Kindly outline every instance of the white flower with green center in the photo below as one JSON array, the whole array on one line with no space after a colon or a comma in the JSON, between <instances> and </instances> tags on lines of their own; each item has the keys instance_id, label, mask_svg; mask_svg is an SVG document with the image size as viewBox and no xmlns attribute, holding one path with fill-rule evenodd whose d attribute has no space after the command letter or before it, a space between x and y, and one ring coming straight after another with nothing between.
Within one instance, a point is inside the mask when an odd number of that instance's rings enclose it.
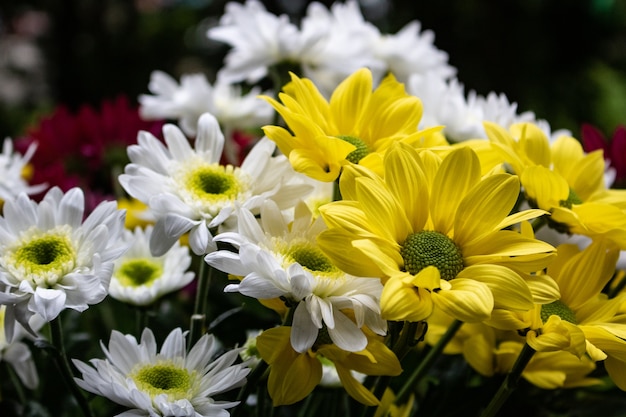
<instances>
[{"instance_id":1,"label":"white flower with green center","mask_svg":"<svg viewBox=\"0 0 626 417\"><path fill-rule=\"evenodd\" d=\"M148 306L164 295L179 290L191 282L195 273L187 271L191 263L191 258L188 247L181 245L178 241L165 255L158 257L152 256L149 247L149 240L153 230L152 226L148 226L145 231L137 226L134 231L124 230L123 240L129 245L128 251L116 262L109 290L110 296L120 301L139 306Z\"/></svg>"},{"instance_id":2,"label":"white flower with green center","mask_svg":"<svg viewBox=\"0 0 626 417\"><path fill-rule=\"evenodd\" d=\"M232 349L211 362L218 349L218 344L213 335L205 334L187 353L184 333L178 328L173 330L167 337L158 354L156 340L151 330L146 328L143 332L139 344L133 336L113 331L108 348L102 346L106 359L91 359L92 367L78 360L72 360L82 375L82 379L76 378L77 384L85 390L107 398L130 409L116 416L132 416L229 417L226 409L234 407L238 402L214 401L212 397L243 385L250 370L245 363L234 364L241 349Z\"/></svg>"},{"instance_id":3,"label":"white flower with green center","mask_svg":"<svg viewBox=\"0 0 626 417\"><path fill-rule=\"evenodd\" d=\"M267 199L273 199L283 210L294 206L297 199L309 193L312 187L293 179L297 176L284 155L274 156L275 144L264 138L252 149L240 167L219 164L225 142L215 117L205 112L198 121L198 133L193 149L182 132L175 125L166 125L163 130L166 146L148 132L140 132L137 145L130 146L127 151L131 162L119 178L120 183L130 195L148 205L154 214L156 221L150 240L150 248L153 255L162 256L184 234L189 232L189 244L195 254L201 255L217 249L211 235L219 228L225 229L227 220L236 220L232 215L237 205L257 213L261 203Z\"/></svg>"},{"instance_id":4,"label":"white flower with green center","mask_svg":"<svg viewBox=\"0 0 626 417\"><path fill-rule=\"evenodd\" d=\"M117 209L117 202L102 202L83 222L84 206L84 195L80 189L74 188L65 193L55 187L48 192L38 205L23 193L15 199L6 201L4 207L4 216L0 218L0 304L7 304L7 316L14 317L28 330L30 317L37 313L47 321L55 319L62 310L66 308L82 311L104 299L107 294L113 268L113 262L127 249L119 238L124 226L125 211ZM6 320L7 328L12 335L11 320Z\"/></svg>"},{"instance_id":5,"label":"white flower with green center","mask_svg":"<svg viewBox=\"0 0 626 417\"><path fill-rule=\"evenodd\" d=\"M339 270L317 246L316 237L326 227L321 217L312 220L311 212L304 202L296 206L294 221L288 224L278 207L269 201L261 206L261 225L250 211L243 209L239 212L239 231L223 233L215 237L216 241L230 243L239 249L238 253L222 250L211 253L204 258L208 264L227 273L244 277L240 283L227 285L225 292L237 292L259 299L282 298L289 306L295 306L291 335L291 346L299 353L305 352L317 343L333 343L344 350L354 352L363 350L368 343L362 329L364 325L380 335L386 334L386 322L380 318L379 300L382 290L382 284L378 278L356 277Z\"/></svg>"}]
</instances>

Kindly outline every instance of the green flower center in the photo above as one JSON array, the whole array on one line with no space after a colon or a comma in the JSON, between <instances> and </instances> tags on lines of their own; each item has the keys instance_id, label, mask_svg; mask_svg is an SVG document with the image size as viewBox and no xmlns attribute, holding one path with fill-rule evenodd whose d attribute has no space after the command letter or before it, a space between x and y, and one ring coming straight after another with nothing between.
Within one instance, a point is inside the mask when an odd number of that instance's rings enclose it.
<instances>
[{"instance_id":1,"label":"green flower center","mask_svg":"<svg viewBox=\"0 0 626 417\"><path fill-rule=\"evenodd\" d=\"M233 174L225 172L225 167L218 165L212 166L204 166L190 172L187 180L187 184L190 190L197 196L201 198L217 195L235 196L238 192L237 180Z\"/></svg>"},{"instance_id":2,"label":"green flower center","mask_svg":"<svg viewBox=\"0 0 626 417\"><path fill-rule=\"evenodd\" d=\"M429 266L434 266L439 270L441 277L446 280L452 280L464 267L462 254L460 250L453 241L444 234L434 231L422 231L408 236L401 249L400 253L404 261L404 267L406 271L414 275Z\"/></svg>"},{"instance_id":3,"label":"green flower center","mask_svg":"<svg viewBox=\"0 0 626 417\"><path fill-rule=\"evenodd\" d=\"M580 198L571 187L569 190L569 194L567 200L563 200L559 201L559 205L562 207L567 207L565 208L571 209L573 204L582 204L583 202Z\"/></svg>"},{"instance_id":4,"label":"green flower center","mask_svg":"<svg viewBox=\"0 0 626 417\"><path fill-rule=\"evenodd\" d=\"M290 246L286 255L291 260L298 263L303 267L313 272L332 273L337 271L337 269L321 250L314 246L308 243L298 243Z\"/></svg>"},{"instance_id":5,"label":"green flower center","mask_svg":"<svg viewBox=\"0 0 626 417\"><path fill-rule=\"evenodd\" d=\"M355 146L357 148L347 155L346 159L352 163L358 164L361 159L366 156L370 153L369 149L365 142L358 138L352 136L340 135L339 134L338 138Z\"/></svg>"},{"instance_id":6,"label":"green flower center","mask_svg":"<svg viewBox=\"0 0 626 417\"><path fill-rule=\"evenodd\" d=\"M176 400L188 397L188 393L192 387L192 382L195 371L191 374L185 369L183 369L170 362L164 362L162 363L145 365L131 375L139 389L147 393L152 397L162 394L167 394L169 400Z\"/></svg>"},{"instance_id":7,"label":"green flower center","mask_svg":"<svg viewBox=\"0 0 626 417\"><path fill-rule=\"evenodd\" d=\"M578 324L575 313L566 305L562 301L558 300L551 303L542 305L540 314L541 318L544 323L548 320L551 315L557 315L563 320L567 321L573 324Z\"/></svg>"},{"instance_id":8,"label":"green flower center","mask_svg":"<svg viewBox=\"0 0 626 417\"><path fill-rule=\"evenodd\" d=\"M116 276L120 283L125 286L138 287L142 285L150 285L158 278L162 275L162 266L147 259L132 259L123 263L116 272Z\"/></svg>"},{"instance_id":9,"label":"green flower center","mask_svg":"<svg viewBox=\"0 0 626 417\"><path fill-rule=\"evenodd\" d=\"M70 241L63 231L58 232L51 232L27 241L22 245L16 248L10 256L10 264L9 268L15 271L17 276L21 276L24 279L30 279L35 285L50 286L56 284L57 281L74 268L76 254Z\"/></svg>"}]
</instances>

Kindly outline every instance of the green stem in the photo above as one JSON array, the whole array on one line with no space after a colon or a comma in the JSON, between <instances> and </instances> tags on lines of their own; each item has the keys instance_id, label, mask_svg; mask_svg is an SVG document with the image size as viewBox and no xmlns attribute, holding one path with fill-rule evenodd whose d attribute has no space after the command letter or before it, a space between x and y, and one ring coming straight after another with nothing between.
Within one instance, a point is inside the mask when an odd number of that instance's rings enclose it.
<instances>
[{"instance_id":1,"label":"green stem","mask_svg":"<svg viewBox=\"0 0 626 417\"><path fill-rule=\"evenodd\" d=\"M13 386L14 386L17 395L21 404L25 406L27 399L21 382L11 365L7 362L5 365L8 374ZM0 397L0 403L2 400L1 395Z\"/></svg>"},{"instance_id":2,"label":"green stem","mask_svg":"<svg viewBox=\"0 0 626 417\"><path fill-rule=\"evenodd\" d=\"M517 387L519 380L524 369L535 353L536 351L527 344L525 344L512 369L506 377L498 391L480 417L495 417L502 406Z\"/></svg>"},{"instance_id":3,"label":"green stem","mask_svg":"<svg viewBox=\"0 0 626 417\"><path fill-rule=\"evenodd\" d=\"M253 371L248 376L246 384L241 388L238 394L236 401L240 402L236 407L231 410L231 417L235 417L239 415L244 407L243 406L253 389L257 387L258 382L260 381L262 377L265 373L269 366L265 361L261 360L257 365ZM261 401L260 398L257 400Z\"/></svg>"},{"instance_id":4,"label":"green stem","mask_svg":"<svg viewBox=\"0 0 626 417\"><path fill-rule=\"evenodd\" d=\"M206 328L206 318L208 299L208 295L213 269L214 268L208 266L201 256L198 274L198 279L194 309L191 317L189 343L188 349L191 349L204 333Z\"/></svg>"},{"instance_id":5,"label":"green stem","mask_svg":"<svg viewBox=\"0 0 626 417\"><path fill-rule=\"evenodd\" d=\"M138 340L140 339L143 331L147 326L148 322L148 315L146 307L138 307L134 310L136 310L136 335Z\"/></svg>"},{"instance_id":6,"label":"green stem","mask_svg":"<svg viewBox=\"0 0 626 417\"><path fill-rule=\"evenodd\" d=\"M331 201L341 201L342 199L342 197L339 185L339 178L336 179L333 184L333 200Z\"/></svg>"},{"instance_id":7,"label":"green stem","mask_svg":"<svg viewBox=\"0 0 626 417\"><path fill-rule=\"evenodd\" d=\"M60 371L66 383L81 409L84 416L87 417L93 417L89 404L76 383L66 354L62 330L61 319L59 315L58 317L50 322L51 338L52 345L55 347L53 356Z\"/></svg>"},{"instance_id":8,"label":"green stem","mask_svg":"<svg viewBox=\"0 0 626 417\"><path fill-rule=\"evenodd\" d=\"M451 340L463 324L460 320L455 320L450 326L444 334L429 351L398 392L396 397L395 404L400 404L404 403L414 387L429 370L450 340Z\"/></svg>"},{"instance_id":9,"label":"green stem","mask_svg":"<svg viewBox=\"0 0 626 417\"><path fill-rule=\"evenodd\" d=\"M392 349L399 361L401 361L415 344L424 336L426 329L426 322L406 322L401 331L398 340L393 343L393 349ZM374 385L373 393L376 398L381 399L391 382L392 378L389 376L378 376ZM376 414L377 407L371 406L370 407L366 406L362 414L363 417L372 417ZM419 330L420 336L415 338Z\"/></svg>"},{"instance_id":10,"label":"green stem","mask_svg":"<svg viewBox=\"0 0 626 417\"><path fill-rule=\"evenodd\" d=\"M547 224L547 218L546 214L536 218L532 220L531 225L535 233Z\"/></svg>"}]
</instances>

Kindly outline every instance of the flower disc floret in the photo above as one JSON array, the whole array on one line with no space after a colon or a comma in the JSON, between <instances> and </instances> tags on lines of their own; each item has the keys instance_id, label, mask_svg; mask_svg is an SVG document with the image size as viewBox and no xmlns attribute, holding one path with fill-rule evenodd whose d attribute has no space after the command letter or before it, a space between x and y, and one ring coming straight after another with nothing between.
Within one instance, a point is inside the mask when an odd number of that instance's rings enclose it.
<instances>
[{"instance_id":1,"label":"flower disc floret","mask_svg":"<svg viewBox=\"0 0 626 417\"><path fill-rule=\"evenodd\" d=\"M464 267L462 254L458 246L449 238L444 234L434 231L422 231L409 235L405 241L400 253L404 261L404 266L406 271L412 274L416 274L423 269L429 266L434 266L439 270L441 277L446 280L454 279L457 275Z\"/></svg>"},{"instance_id":2,"label":"flower disc floret","mask_svg":"<svg viewBox=\"0 0 626 417\"><path fill-rule=\"evenodd\" d=\"M366 143L362 140L356 137L345 135L339 135L338 138L355 146L357 148L346 156L346 158L350 163L358 164L360 160L369 154L370 152L369 148Z\"/></svg>"},{"instance_id":3,"label":"flower disc floret","mask_svg":"<svg viewBox=\"0 0 626 417\"><path fill-rule=\"evenodd\" d=\"M9 249L5 255L6 268L14 272L19 279L28 281L34 286L42 286L47 287L56 284L58 280L74 268L76 253L71 243L67 227L61 227L42 235L37 234L30 238L26 238L13 249Z\"/></svg>"},{"instance_id":4,"label":"flower disc floret","mask_svg":"<svg viewBox=\"0 0 626 417\"><path fill-rule=\"evenodd\" d=\"M289 264L295 262L312 272L325 273L337 273L339 271L323 253L320 249L310 244L304 243L290 245L287 250L286 256L289 260Z\"/></svg>"},{"instance_id":5,"label":"flower disc floret","mask_svg":"<svg viewBox=\"0 0 626 417\"><path fill-rule=\"evenodd\" d=\"M564 303L560 299L551 303L542 305L540 313L542 320L545 324L551 315L558 315L561 319L576 325L578 322L575 312L571 309Z\"/></svg>"},{"instance_id":6,"label":"flower disc floret","mask_svg":"<svg viewBox=\"0 0 626 417\"><path fill-rule=\"evenodd\" d=\"M174 181L180 186L179 193L182 201L209 219L215 216L227 205L236 200L245 200L250 194L250 178L242 170L231 165L207 164L201 161L193 161L181 164L178 171L173 174Z\"/></svg>"},{"instance_id":7,"label":"flower disc floret","mask_svg":"<svg viewBox=\"0 0 626 417\"><path fill-rule=\"evenodd\" d=\"M163 269L161 265L148 259L131 259L122 264L117 271L117 278L122 285L137 287L143 285L150 285L163 274Z\"/></svg>"},{"instance_id":8,"label":"flower disc floret","mask_svg":"<svg viewBox=\"0 0 626 417\"><path fill-rule=\"evenodd\" d=\"M147 364L142 366L134 372L131 376L139 389L147 393L152 397L162 394L166 394L169 401L174 401L188 397L193 383L195 379L195 372L190 372L177 366L171 361L154 364Z\"/></svg>"},{"instance_id":9,"label":"flower disc floret","mask_svg":"<svg viewBox=\"0 0 626 417\"><path fill-rule=\"evenodd\" d=\"M565 208L571 209L574 204L582 204L583 202L580 198L571 187L569 190L568 199L559 201L559 205L562 207L567 207Z\"/></svg>"}]
</instances>

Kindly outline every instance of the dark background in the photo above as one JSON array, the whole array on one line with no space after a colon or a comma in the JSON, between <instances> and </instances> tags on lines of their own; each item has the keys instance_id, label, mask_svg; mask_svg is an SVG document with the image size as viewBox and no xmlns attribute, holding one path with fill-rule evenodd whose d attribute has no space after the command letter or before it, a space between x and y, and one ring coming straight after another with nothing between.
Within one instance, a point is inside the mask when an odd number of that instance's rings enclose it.
<instances>
[{"instance_id":1,"label":"dark background","mask_svg":"<svg viewBox=\"0 0 626 417\"><path fill-rule=\"evenodd\" d=\"M626 122L626 0L448 0L435 2L407 0L361 0L364 15L384 32L394 33L411 20L420 20L422 28L435 31L435 45L448 53L450 63L458 69L458 77L468 91L472 89L485 96L489 91L504 92L510 100L519 103L519 111L533 110L537 116L548 120L553 129L568 128L578 137L582 122L594 123L609 135L617 125ZM41 48L45 64L42 70L46 87L44 93L29 94L18 103L0 103L0 134L14 137L60 103L76 109L82 104L97 105L101 100L124 93L134 100L140 93L146 93L150 73L157 68L178 77L183 72L203 71L212 79L227 49L225 45L210 42L205 38L206 29L217 22L226 1L215 0L3 0L0 9L0 39L23 35L19 19L27 11L36 11L44 23L37 34L26 34ZM264 2L273 13L289 13L296 21L304 12L308 1L277 0Z\"/></svg>"}]
</instances>

